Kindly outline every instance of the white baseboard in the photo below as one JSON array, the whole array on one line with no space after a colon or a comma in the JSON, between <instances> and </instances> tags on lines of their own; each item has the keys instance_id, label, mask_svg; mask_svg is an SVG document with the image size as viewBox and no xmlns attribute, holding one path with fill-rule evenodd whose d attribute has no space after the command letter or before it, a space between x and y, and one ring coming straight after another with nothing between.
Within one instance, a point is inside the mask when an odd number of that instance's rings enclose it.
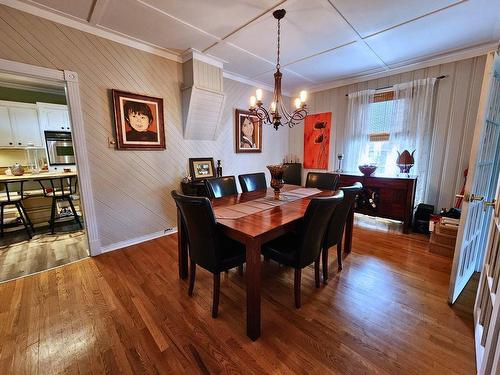
<instances>
[{"instance_id":1,"label":"white baseboard","mask_svg":"<svg viewBox=\"0 0 500 375\"><path fill-rule=\"evenodd\" d=\"M123 241L118 242L110 245L100 247L100 254L101 254L117 250L144 242L157 238L170 235L177 232L177 227L173 227L168 229L153 233L148 234L135 238Z\"/></svg>"}]
</instances>

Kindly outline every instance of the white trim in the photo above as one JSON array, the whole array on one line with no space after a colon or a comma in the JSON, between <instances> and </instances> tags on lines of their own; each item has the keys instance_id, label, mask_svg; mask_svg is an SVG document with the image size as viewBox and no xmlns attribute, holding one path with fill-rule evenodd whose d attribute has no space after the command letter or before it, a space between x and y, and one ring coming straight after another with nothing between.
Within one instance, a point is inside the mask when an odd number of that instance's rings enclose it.
<instances>
[{"instance_id":1,"label":"white trim","mask_svg":"<svg viewBox=\"0 0 500 375\"><path fill-rule=\"evenodd\" d=\"M104 253L117 250L124 248L144 242L155 239L160 237L167 236L177 233L177 227L173 227L175 228L170 228L165 230L145 235L135 238L118 242L107 246L101 247L101 253Z\"/></svg>"},{"instance_id":2,"label":"white trim","mask_svg":"<svg viewBox=\"0 0 500 375\"><path fill-rule=\"evenodd\" d=\"M211 55L203 53L195 49L190 48L181 54L180 56L182 63L192 59L195 59L217 67L223 70L223 64L228 62Z\"/></svg>"},{"instance_id":3,"label":"white trim","mask_svg":"<svg viewBox=\"0 0 500 375\"><path fill-rule=\"evenodd\" d=\"M352 84L385 77L416 70L466 59L483 55L497 48L497 43L487 43L481 45L429 58L423 61L420 57L418 61L413 60L391 65L389 69L372 73L363 74L352 77L348 77L309 87L307 90L311 93L327 90ZM380 69L384 68L376 68Z\"/></svg>"},{"instance_id":4,"label":"white trim","mask_svg":"<svg viewBox=\"0 0 500 375\"><path fill-rule=\"evenodd\" d=\"M70 27L131 47L178 62L181 62L179 55L167 49L121 34L102 27L92 25L87 22L50 8L45 9L16 0L0 0L0 4L8 6L57 23Z\"/></svg>"}]
</instances>

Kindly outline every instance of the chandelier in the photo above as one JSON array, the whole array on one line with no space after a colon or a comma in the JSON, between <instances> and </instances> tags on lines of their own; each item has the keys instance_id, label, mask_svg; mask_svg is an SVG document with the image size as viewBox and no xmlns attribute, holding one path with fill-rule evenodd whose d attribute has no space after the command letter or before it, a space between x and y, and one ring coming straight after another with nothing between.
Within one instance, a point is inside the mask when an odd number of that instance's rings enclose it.
<instances>
[{"instance_id":1,"label":"chandelier","mask_svg":"<svg viewBox=\"0 0 500 375\"><path fill-rule=\"evenodd\" d=\"M280 126L288 125L291 128L304 119L308 112L306 107L307 91L301 91L298 98L294 100L295 110L291 113L288 111L283 102L281 87L282 74L280 71L280 22L286 13L285 9L281 9L273 12L273 17L278 20L277 27L277 56L276 71L274 74L274 88L273 99L268 110L265 109L262 102L263 92L261 89L257 89L255 95L250 97L250 106L249 110L251 115L258 117L261 122L268 124L272 124L277 131Z\"/></svg>"}]
</instances>

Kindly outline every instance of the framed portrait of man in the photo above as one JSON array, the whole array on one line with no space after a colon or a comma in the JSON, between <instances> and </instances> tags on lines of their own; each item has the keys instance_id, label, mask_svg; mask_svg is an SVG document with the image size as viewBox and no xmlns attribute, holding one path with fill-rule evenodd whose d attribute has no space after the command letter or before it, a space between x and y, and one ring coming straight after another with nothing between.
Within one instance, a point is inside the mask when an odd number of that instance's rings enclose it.
<instances>
[{"instance_id":1,"label":"framed portrait of man","mask_svg":"<svg viewBox=\"0 0 500 375\"><path fill-rule=\"evenodd\" d=\"M262 122L256 115L251 115L249 111L237 109L235 111L235 135L236 153L249 153L256 152L258 153L262 152Z\"/></svg>"},{"instance_id":2,"label":"framed portrait of man","mask_svg":"<svg viewBox=\"0 0 500 375\"><path fill-rule=\"evenodd\" d=\"M163 112L163 99L159 98L130 93L116 90L112 90L114 109L116 137L116 145L117 149L126 150L165 150L165 136Z\"/></svg>"}]
</instances>

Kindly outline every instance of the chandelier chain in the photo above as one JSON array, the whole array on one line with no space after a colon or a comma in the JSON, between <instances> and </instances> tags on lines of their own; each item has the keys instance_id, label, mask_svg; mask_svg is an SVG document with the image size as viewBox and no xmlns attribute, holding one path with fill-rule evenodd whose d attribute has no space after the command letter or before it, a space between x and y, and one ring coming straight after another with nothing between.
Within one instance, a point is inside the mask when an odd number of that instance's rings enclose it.
<instances>
[{"instance_id":1,"label":"chandelier chain","mask_svg":"<svg viewBox=\"0 0 500 375\"><path fill-rule=\"evenodd\" d=\"M279 71L280 67L280 20L278 20L277 38L277 63L276 67Z\"/></svg>"}]
</instances>

